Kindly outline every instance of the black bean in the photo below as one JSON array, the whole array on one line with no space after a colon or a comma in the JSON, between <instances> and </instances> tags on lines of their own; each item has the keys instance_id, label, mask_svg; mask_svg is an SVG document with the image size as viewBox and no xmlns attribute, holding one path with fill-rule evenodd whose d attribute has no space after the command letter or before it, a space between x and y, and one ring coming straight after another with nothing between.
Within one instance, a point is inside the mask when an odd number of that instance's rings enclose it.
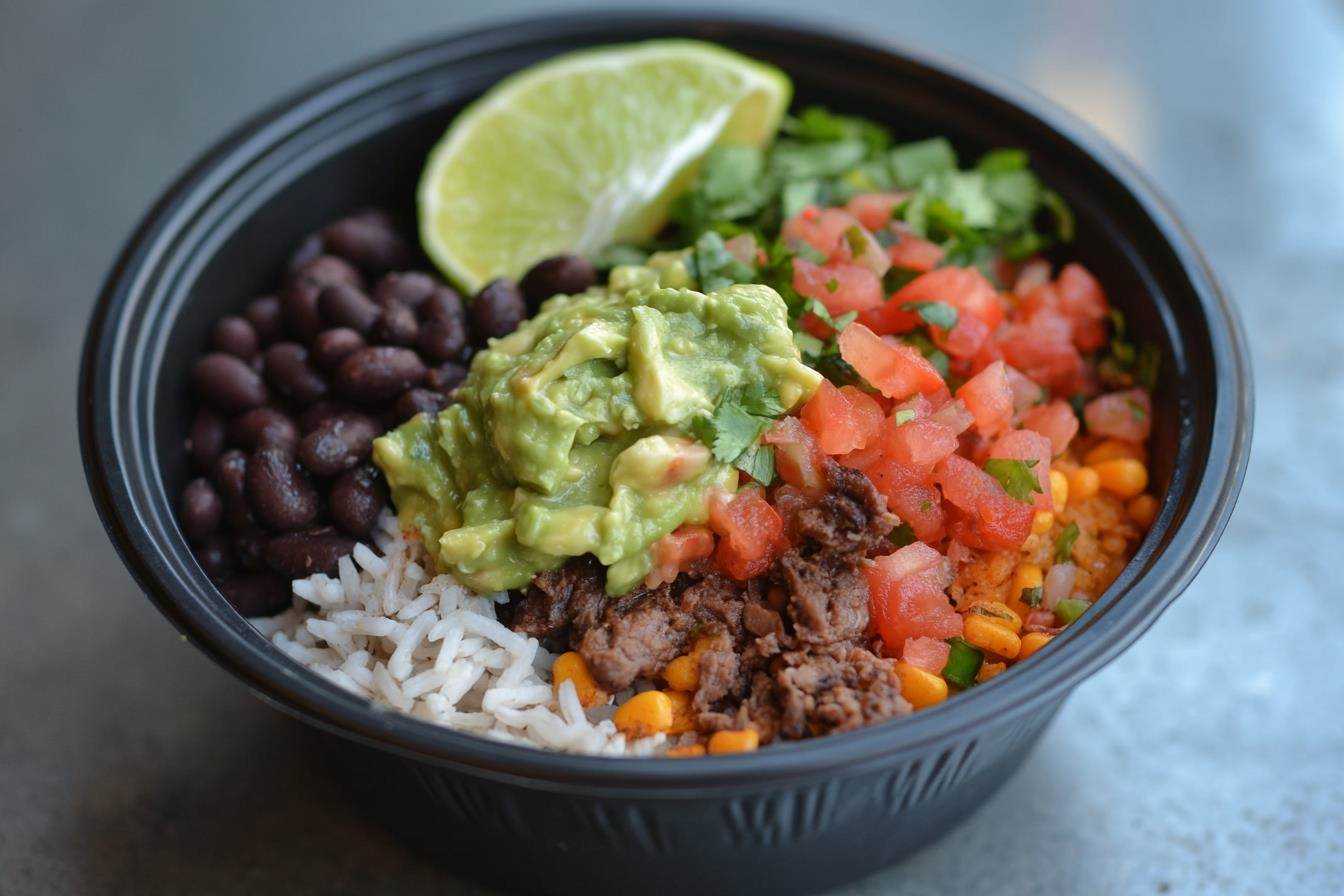
<instances>
[{"instance_id":1,"label":"black bean","mask_svg":"<svg viewBox=\"0 0 1344 896\"><path fill-rule=\"evenodd\" d=\"M341 473L333 482L330 494L330 507L331 519L341 530L357 538L364 538L372 530L388 501L387 490L381 474L375 466L363 464Z\"/></svg>"},{"instance_id":2,"label":"black bean","mask_svg":"<svg viewBox=\"0 0 1344 896\"><path fill-rule=\"evenodd\" d=\"M227 416L264 404L269 396L265 385L260 376L243 361L233 355L216 352L205 355L197 360L193 368L193 378L196 391L202 400Z\"/></svg>"},{"instance_id":3,"label":"black bean","mask_svg":"<svg viewBox=\"0 0 1344 896\"><path fill-rule=\"evenodd\" d=\"M426 385L431 389L445 394L449 393L464 381L468 373L468 368L461 364L448 362L430 369L426 377Z\"/></svg>"},{"instance_id":4,"label":"black bean","mask_svg":"<svg viewBox=\"0 0 1344 896\"><path fill-rule=\"evenodd\" d=\"M223 502L220 495L206 478L195 478L187 485L182 494L179 510L179 515L182 528L188 539L195 544L212 535L218 530L224 511Z\"/></svg>"},{"instance_id":5,"label":"black bean","mask_svg":"<svg viewBox=\"0 0 1344 896\"><path fill-rule=\"evenodd\" d=\"M321 234L316 232L308 235L301 241L289 258L286 265L286 278L294 278L307 264L323 254L325 250Z\"/></svg>"},{"instance_id":6,"label":"black bean","mask_svg":"<svg viewBox=\"0 0 1344 896\"><path fill-rule=\"evenodd\" d=\"M466 306L461 297L454 289L443 284L437 284L420 308L419 312L422 320L429 320L435 317L458 317L466 320Z\"/></svg>"},{"instance_id":7,"label":"black bean","mask_svg":"<svg viewBox=\"0 0 1344 896\"><path fill-rule=\"evenodd\" d=\"M380 315L380 308L359 289L347 284L335 284L322 289L318 299L318 308L326 324L333 327L346 327L355 330L361 334L368 334Z\"/></svg>"},{"instance_id":8,"label":"black bean","mask_svg":"<svg viewBox=\"0 0 1344 896\"><path fill-rule=\"evenodd\" d=\"M377 273L406 267L414 257L412 247L400 233L392 216L381 209L368 209L338 220L323 229L322 240L327 250L350 261L366 271Z\"/></svg>"},{"instance_id":9,"label":"black bean","mask_svg":"<svg viewBox=\"0 0 1344 896\"><path fill-rule=\"evenodd\" d=\"M406 421L420 413L436 414L450 403L442 393L422 388L408 390L401 395L394 406L395 417L400 421Z\"/></svg>"},{"instance_id":10,"label":"black bean","mask_svg":"<svg viewBox=\"0 0 1344 896\"><path fill-rule=\"evenodd\" d=\"M244 311L245 318L249 321L263 346L282 338L284 331L284 316L280 301L276 296L269 295L257 298L248 304Z\"/></svg>"},{"instance_id":11,"label":"black bean","mask_svg":"<svg viewBox=\"0 0 1344 896\"><path fill-rule=\"evenodd\" d=\"M308 471L320 476L329 476L350 468L368 456L374 439L384 430L378 421L364 414L346 414L328 418L325 422L304 437L300 443L297 454L299 460Z\"/></svg>"},{"instance_id":12,"label":"black bean","mask_svg":"<svg viewBox=\"0 0 1344 896\"><path fill-rule=\"evenodd\" d=\"M417 347L422 357L430 364L437 364L449 361L461 361L469 343L469 336L464 315L437 315L426 318L425 322L421 325Z\"/></svg>"},{"instance_id":13,"label":"black bean","mask_svg":"<svg viewBox=\"0 0 1344 896\"><path fill-rule=\"evenodd\" d=\"M338 392L346 397L359 402L374 402L390 400L407 389L420 385L424 381L427 370L423 362L413 350L399 347L378 346L365 348L348 355L337 368L334 378L334 383Z\"/></svg>"},{"instance_id":14,"label":"black bean","mask_svg":"<svg viewBox=\"0 0 1344 896\"><path fill-rule=\"evenodd\" d=\"M289 579L305 577L318 573L336 574L339 557L352 553L356 542L328 525L274 537L267 544L263 556L266 567L272 571Z\"/></svg>"},{"instance_id":15,"label":"black bean","mask_svg":"<svg viewBox=\"0 0 1344 896\"><path fill-rule=\"evenodd\" d=\"M373 327L373 336L376 341L387 345L412 346L416 344L420 329L414 312L406 305L394 301L381 305L379 316Z\"/></svg>"},{"instance_id":16,"label":"black bean","mask_svg":"<svg viewBox=\"0 0 1344 896\"><path fill-rule=\"evenodd\" d=\"M256 355L260 347L260 341L255 329L245 317L231 315L220 318L215 325L212 332L212 344L215 350L248 360Z\"/></svg>"},{"instance_id":17,"label":"black bean","mask_svg":"<svg viewBox=\"0 0 1344 896\"><path fill-rule=\"evenodd\" d=\"M252 521L234 532L231 543L234 558L243 569L255 572L265 570L264 549L272 536Z\"/></svg>"},{"instance_id":18,"label":"black bean","mask_svg":"<svg viewBox=\"0 0 1344 896\"><path fill-rule=\"evenodd\" d=\"M301 529L311 524L318 514L319 498L316 488L295 461L294 454L280 447L264 446L259 448L247 459L246 494L248 503L260 521L274 530L289 531Z\"/></svg>"},{"instance_id":19,"label":"black bean","mask_svg":"<svg viewBox=\"0 0 1344 896\"><path fill-rule=\"evenodd\" d=\"M302 402L313 402L327 393L327 381L309 362L307 349L297 343L281 342L268 347L264 354L266 379L272 387L282 394Z\"/></svg>"},{"instance_id":20,"label":"black bean","mask_svg":"<svg viewBox=\"0 0 1344 896\"><path fill-rule=\"evenodd\" d=\"M296 448L299 438L298 427L288 415L274 407L263 407L248 411L232 420L229 425L229 439L232 446L249 451L263 445L284 447L292 451Z\"/></svg>"},{"instance_id":21,"label":"black bean","mask_svg":"<svg viewBox=\"0 0 1344 896\"><path fill-rule=\"evenodd\" d=\"M321 369L332 369L347 355L367 345L364 339L356 330L341 327L323 331L314 341L311 353L312 362Z\"/></svg>"},{"instance_id":22,"label":"black bean","mask_svg":"<svg viewBox=\"0 0 1344 896\"><path fill-rule=\"evenodd\" d=\"M248 460L246 454L238 450L230 450L223 453L216 462L211 477L224 503L225 519L230 529L236 532L249 527L255 527L256 523L245 496L245 485Z\"/></svg>"},{"instance_id":23,"label":"black bean","mask_svg":"<svg viewBox=\"0 0 1344 896\"><path fill-rule=\"evenodd\" d=\"M230 540L222 535L214 535L205 539L193 551L198 562L211 580L218 582L229 576L234 568L233 552Z\"/></svg>"},{"instance_id":24,"label":"black bean","mask_svg":"<svg viewBox=\"0 0 1344 896\"><path fill-rule=\"evenodd\" d=\"M429 274L417 271L388 273L378 281L373 292L373 299L381 305L395 301L414 309L419 309L423 304L437 289L445 288L441 282Z\"/></svg>"},{"instance_id":25,"label":"black bean","mask_svg":"<svg viewBox=\"0 0 1344 896\"><path fill-rule=\"evenodd\" d=\"M359 413L358 409L353 405L328 399L324 399L314 403L298 414L297 419L301 435L305 436L319 427L327 420L332 417L348 413Z\"/></svg>"},{"instance_id":26,"label":"black bean","mask_svg":"<svg viewBox=\"0 0 1344 896\"><path fill-rule=\"evenodd\" d=\"M251 573L231 577L220 585L220 591L231 606L244 617L258 617L273 616L289 608L292 601L290 583L283 577L270 573Z\"/></svg>"},{"instance_id":27,"label":"black bean","mask_svg":"<svg viewBox=\"0 0 1344 896\"><path fill-rule=\"evenodd\" d=\"M281 297L281 301L286 323L291 333L306 343L312 341L325 327L318 305L318 297L327 286L346 285L360 290L364 284L357 270L341 259L328 255L322 255L308 262L299 269Z\"/></svg>"},{"instance_id":28,"label":"black bean","mask_svg":"<svg viewBox=\"0 0 1344 896\"><path fill-rule=\"evenodd\" d=\"M555 295L572 295L582 293L597 282L597 272L592 262L582 256L571 254L562 254L544 260L533 266L522 278L519 285L530 308L535 311L542 302Z\"/></svg>"},{"instance_id":29,"label":"black bean","mask_svg":"<svg viewBox=\"0 0 1344 896\"><path fill-rule=\"evenodd\" d=\"M188 435L186 446L196 470L200 472L208 472L224 449L226 436L226 427L224 419L206 406L196 410Z\"/></svg>"},{"instance_id":30,"label":"black bean","mask_svg":"<svg viewBox=\"0 0 1344 896\"><path fill-rule=\"evenodd\" d=\"M482 343L491 338L498 338L512 333L527 315L526 303L516 284L509 280L497 279L487 284L473 299L470 306L472 329L477 340Z\"/></svg>"}]
</instances>

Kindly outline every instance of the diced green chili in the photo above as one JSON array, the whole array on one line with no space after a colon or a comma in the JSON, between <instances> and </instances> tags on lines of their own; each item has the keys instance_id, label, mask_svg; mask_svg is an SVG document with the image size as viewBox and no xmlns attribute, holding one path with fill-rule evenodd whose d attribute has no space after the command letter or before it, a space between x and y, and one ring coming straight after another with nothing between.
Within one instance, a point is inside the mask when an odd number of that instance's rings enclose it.
<instances>
[{"instance_id":1,"label":"diced green chili","mask_svg":"<svg viewBox=\"0 0 1344 896\"><path fill-rule=\"evenodd\" d=\"M983 652L959 637L954 637L947 642L951 645L948 660L941 673L948 682L963 688L970 687L974 682L984 660Z\"/></svg>"},{"instance_id":2,"label":"diced green chili","mask_svg":"<svg viewBox=\"0 0 1344 896\"><path fill-rule=\"evenodd\" d=\"M1057 604L1054 611L1057 618L1062 624L1067 625L1077 620L1091 605L1089 601L1079 598L1069 598L1060 600Z\"/></svg>"}]
</instances>

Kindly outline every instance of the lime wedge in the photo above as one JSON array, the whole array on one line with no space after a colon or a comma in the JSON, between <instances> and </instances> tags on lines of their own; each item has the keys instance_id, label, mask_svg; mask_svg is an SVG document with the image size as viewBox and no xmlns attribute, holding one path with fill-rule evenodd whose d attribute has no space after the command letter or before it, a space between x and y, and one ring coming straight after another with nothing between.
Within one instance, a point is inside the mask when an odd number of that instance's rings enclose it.
<instances>
[{"instance_id":1,"label":"lime wedge","mask_svg":"<svg viewBox=\"0 0 1344 896\"><path fill-rule=\"evenodd\" d=\"M417 191L421 242L435 264L462 289L472 292L494 277L518 277L536 261L566 251L591 255L612 242L648 240L665 223L669 202L689 183L706 151L716 144L764 146L772 140L791 95L790 80L779 70L711 44L688 40L661 40L574 52L533 66L503 80L457 117L430 154Z\"/></svg>"}]
</instances>

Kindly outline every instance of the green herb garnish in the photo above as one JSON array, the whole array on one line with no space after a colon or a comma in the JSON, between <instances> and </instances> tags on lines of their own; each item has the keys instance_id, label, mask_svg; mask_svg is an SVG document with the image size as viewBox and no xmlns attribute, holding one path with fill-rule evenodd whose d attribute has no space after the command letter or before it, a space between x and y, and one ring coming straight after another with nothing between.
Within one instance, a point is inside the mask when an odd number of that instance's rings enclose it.
<instances>
[{"instance_id":1,"label":"green herb garnish","mask_svg":"<svg viewBox=\"0 0 1344 896\"><path fill-rule=\"evenodd\" d=\"M1079 528L1075 522L1070 522L1057 538L1054 551L1054 559L1056 563L1070 562L1073 546L1080 534Z\"/></svg>"},{"instance_id":2,"label":"green herb garnish","mask_svg":"<svg viewBox=\"0 0 1344 896\"><path fill-rule=\"evenodd\" d=\"M773 448L759 444L761 437L785 410L777 395L758 382L729 390L722 396L712 415L696 418L691 425L692 433L708 446L715 457L740 469L762 484L767 485L774 479L774 453Z\"/></svg>"},{"instance_id":3,"label":"green herb garnish","mask_svg":"<svg viewBox=\"0 0 1344 896\"><path fill-rule=\"evenodd\" d=\"M903 547L912 543L916 540L915 533L908 522L903 522L896 526L887 538L899 547Z\"/></svg>"},{"instance_id":4,"label":"green herb garnish","mask_svg":"<svg viewBox=\"0 0 1344 896\"><path fill-rule=\"evenodd\" d=\"M900 305L901 309L916 312L926 324L939 327L950 332L956 325L958 320L958 310L952 306L941 302L907 302Z\"/></svg>"},{"instance_id":5,"label":"green herb garnish","mask_svg":"<svg viewBox=\"0 0 1344 896\"><path fill-rule=\"evenodd\" d=\"M1024 503L1032 503L1034 493L1044 493L1038 478L1030 469L1040 463L1036 460L1028 460L992 458L985 462L984 469L1000 483L1006 493L1015 500Z\"/></svg>"},{"instance_id":6,"label":"green herb garnish","mask_svg":"<svg viewBox=\"0 0 1344 896\"><path fill-rule=\"evenodd\" d=\"M1032 608L1038 608L1041 604L1043 600L1043 586L1035 586L1037 587L1024 589L1021 591L1020 598L1023 603Z\"/></svg>"},{"instance_id":7,"label":"green herb garnish","mask_svg":"<svg viewBox=\"0 0 1344 896\"><path fill-rule=\"evenodd\" d=\"M984 653L960 637L955 637L948 640L950 647L948 659L941 673L942 677L950 683L963 688L971 687L984 661Z\"/></svg>"}]
</instances>

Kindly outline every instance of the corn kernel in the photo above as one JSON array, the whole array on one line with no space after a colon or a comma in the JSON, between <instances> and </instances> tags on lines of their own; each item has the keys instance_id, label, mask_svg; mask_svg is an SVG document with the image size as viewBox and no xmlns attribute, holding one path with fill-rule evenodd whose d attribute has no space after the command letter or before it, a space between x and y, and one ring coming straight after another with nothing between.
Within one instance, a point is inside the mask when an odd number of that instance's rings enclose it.
<instances>
[{"instance_id":1,"label":"corn kernel","mask_svg":"<svg viewBox=\"0 0 1344 896\"><path fill-rule=\"evenodd\" d=\"M1102 488L1125 500L1131 499L1143 493L1148 483L1148 470L1142 462L1129 458L1120 458L1102 462L1093 468L1096 472Z\"/></svg>"},{"instance_id":2,"label":"corn kernel","mask_svg":"<svg viewBox=\"0 0 1344 896\"><path fill-rule=\"evenodd\" d=\"M586 708L604 705L610 697L596 682L582 656L578 652L570 651L558 656L552 667L553 682L557 693L565 680L573 682L580 703Z\"/></svg>"},{"instance_id":3,"label":"corn kernel","mask_svg":"<svg viewBox=\"0 0 1344 896\"><path fill-rule=\"evenodd\" d=\"M1097 471L1089 467L1081 467L1068 475L1069 501L1074 504L1080 504L1094 497L1100 489L1100 481Z\"/></svg>"},{"instance_id":4,"label":"corn kernel","mask_svg":"<svg viewBox=\"0 0 1344 896\"><path fill-rule=\"evenodd\" d=\"M964 620L962 637L971 644L989 653L1009 659L1013 659L1017 657L1021 647L1021 640L1018 635L1006 627L983 616L973 614L967 616Z\"/></svg>"},{"instance_id":5,"label":"corn kernel","mask_svg":"<svg viewBox=\"0 0 1344 896\"><path fill-rule=\"evenodd\" d=\"M670 688L678 691L693 692L698 687L699 673L699 656L694 654L687 654L674 659L663 669L662 676Z\"/></svg>"},{"instance_id":6,"label":"corn kernel","mask_svg":"<svg viewBox=\"0 0 1344 896\"><path fill-rule=\"evenodd\" d=\"M671 729L673 722L673 704L667 694L660 691L652 690L635 695L617 709L613 717L613 722L618 729L632 738L640 738L650 736L656 733L666 733Z\"/></svg>"},{"instance_id":7,"label":"corn kernel","mask_svg":"<svg viewBox=\"0 0 1344 896\"><path fill-rule=\"evenodd\" d=\"M1037 511L1033 519L1032 528L1032 534L1041 535L1048 533L1053 525L1054 521L1054 513L1051 511Z\"/></svg>"},{"instance_id":8,"label":"corn kernel","mask_svg":"<svg viewBox=\"0 0 1344 896\"><path fill-rule=\"evenodd\" d=\"M692 744L690 745L670 748L663 754L669 758L685 758L703 756L707 753L705 745L701 744Z\"/></svg>"},{"instance_id":9,"label":"corn kernel","mask_svg":"<svg viewBox=\"0 0 1344 896\"><path fill-rule=\"evenodd\" d=\"M1015 633L1019 632L1023 624L1023 619L1017 612L1004 603L996 601L979 601L967 608L967 612L982 617Z\"/></svg>"},{"instance_id":10,"label":"corn kernel","mask_svg":"<svg viewBox=\"0 0 1344 896\"><path fill-rule=\"evenodd\" d=\"M1150 528L1155 520L1159 510L1159 502L1153 495L1143 494L1131 500L1127 506L1127 511L1130 518L1135 524L1145 531Z\"/></svg>"},{"instance_id":11,"label":"corn kernel","mask_svg":"<svg viewBox=\"0 0 1344 896\"><path fill-rule=\"evenodd\" d=\"M724 754L748 752L755 751L759 746L759 733L752 728L737 730L723 730L714 733L709 740L708 749L709 754Z\"/></svg>"},{"instance_id":12,"label":"corn kernel","mask_svg":"<svg viewBox=\"0 0 1344 896\"><path fill-rule=\"evenodd\" d=\"M1021 647L1017 657L1019 661L1026 659L1035 653L1047 644L1052 639L1052 635L1042 632L1031 632L1021 638Z\"/></svg>"},{"instance_id":13,"label":"corn kernel","mask_svg":"<svg viewBox=\"0 0 1344 896\"><path fill-rule=\"evenodd\" d=\"M1022 592L1043 587L1043 572L1040 566L1033 564L1022 564L1017 568L1009 585L1009 593L1005 602L1008 607L1021 618L1025 619L1029 614L1032 608L1022 601Z\"/></svg>"},{"instance_id":14,"label":"corn kernel","mask_svg":"<svg viewBox=\"0 0 1344 896\"><path fill-rule=\"evenodd\" d=\"M1005 662L984 662L981 666L977 676L977 682L982 683L991 679L1004 671L1007 666Z\"/></svg>"},{"instance_id":15,"label":"corn kernel","mask_svg":"<svg viewBox=\"0 0 1344 896\"><path fill-rule=\"evenodd\" d=\"M1066 507L1069 491L1068 476L1059 470L1051 470L1049 476L1052 501L1054 509L1058 510Z\"/></svg>"},{"instance_id":16,"label":"corn kernel","mask_svg":"<svg viewBox=\"0 0 1344 896\"><path fill-rule=\"evenodd\" d=\"M693 707L692 694L681 691L664 691L672 704L672 723L668 733L672 735L676 735L695 730L696 714Z\"/></svg>"},{"instance_id":17,"label":"corn kernel","mask_svg":"<svg viewBox=\"0 0 1344 896\"><path fill-rule=\"evenodd\" d=\"M948 684L942 677L904 661L896 664L895 670L901 685L902 696L917 710L943 702L948 697Z\"/></svg>"},{"instance_id":18,"label":"corn kernel","mask_svg":"<svg viewBox=\"0 0 1344 896\"><path fill-rule=\"evenodd\" d=\"M1134 459L1142 462L1146 460L1144 448L1141 444L1126 440L1111 438L1100 443L1085 454L1084 459L1084 465L1094 467L1103 462L1110 460L1124 458Z\"/></svg>"}]
</instances>

